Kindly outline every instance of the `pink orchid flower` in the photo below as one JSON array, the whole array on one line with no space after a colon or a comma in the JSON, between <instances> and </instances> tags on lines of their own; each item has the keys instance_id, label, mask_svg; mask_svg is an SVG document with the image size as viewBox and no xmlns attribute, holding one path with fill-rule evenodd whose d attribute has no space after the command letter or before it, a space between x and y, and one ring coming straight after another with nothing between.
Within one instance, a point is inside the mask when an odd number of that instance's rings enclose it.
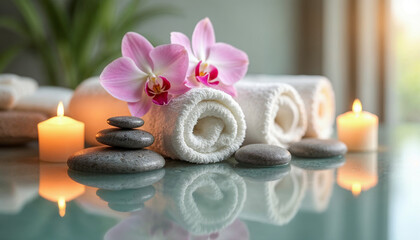
<instances>
[{"instance_id":1,"label":"pink orchid flower","mask_svg":"<svg viewBox=\"0 0 420 240\"><path fill-rule=\"evenodd\" d=\"M192 49L189 40L187 36L179 32L171 32L171 43L175 44L179 44L185 47L188 51L190 63L186 78L187 82L186 85L191 88L206 86L221 90L233 96L236 96L236 91L233 84L243 78L247 71L248 67L248 57L246 53L228 44L215 42L215 35L211 21L206 18L197 23L192 36Z\"/></svg>"},{"instance_id":2,"label":"pink orchid flower","mask_svg":"<svg viewBox=\"0 0 420 240\"><path fill-rule=\"evenodd\" d=\"M109 64L103 71L100 76L101 85L114 97L128 103L129 109L132 115L140 117L146 114L151 107L152 103L159 105L165 105L169 103L173 97L184 93L190 89L185 86L185 78L188 67L188 53L182 45L174 44L162 45L154 48L149 41L139 34L130 32L124 36L122 43L122 56Z\"/></svg>"}]
</instances>

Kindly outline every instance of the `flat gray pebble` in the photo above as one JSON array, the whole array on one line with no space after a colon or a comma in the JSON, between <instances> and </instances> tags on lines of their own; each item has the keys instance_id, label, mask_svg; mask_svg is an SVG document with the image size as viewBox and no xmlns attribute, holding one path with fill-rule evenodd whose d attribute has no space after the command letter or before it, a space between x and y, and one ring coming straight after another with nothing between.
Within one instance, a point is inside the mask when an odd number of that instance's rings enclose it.
<instances>
[{"instance_id":1,"label":"flat gray pebble","mask_svg":"<svg viewBox=\"0 0 420 240\"><path fill-rule=\"evenodd\" d=\"M236 151L235 155L235 159L240 163L256 165L265 166L283 165L289 163L291 159L290 153L285 149L281 147L272 145L264 144L251 144L242 147Z\"/></svg>"},{"instance_id":2,"label":"flat gray pebble","mask_svg":"<svg viewBox=\"0 0 420 240\"><path fill-rule=\"evenodd\" d=\"M150 150L142 149L138 150L120 149L109 147L94 147L81 150L69 157L67 164L69 168L76 171L104 173L133 173L153 170L163 168L165 164L164 158L159 154Z\"/></svg>"},{"instance_id":3,"label":"flat gray pebble","mask_svg":"<svg viewBox=\"0 0 420 240\"><path fill-rule=\"evenodd\" d=\"M99 189L96 193L101 199L107 202L112 203L125 204L129 204L142 203L152 198L155 194L155 190L153 186L148 186L143 188L137 189L115 190L111 190Z\"/></svg>"},{"instance_id":4,"label":"flat gray pebble","mask_svg":"<svg viewBox=\"0 0 420 240\"><path fill-rule=\"evenodd\" d=\"M107 145L115 147L127 148L132 149L139 149L147 147L153 144L154 138L150 133L145 131L133 129L128 129L110 128L99 131L96 135L96 140L101 143Z\"/></svg>"},{"instance_id":5,"label":"flat gray pebble","mask_svg":"<svg viewBox=\"0 0 420 240\"><path fill-rule=\"evenodd\" d=\"M325 158L338 156L343 155L347 152L347 146L343 143L337 140L329 139L323 139L307 138L295 143L292 143L288 149L292 155L305 158Z\"/></svg>"},{"instance_id":6,"label":"flat gray pebble","mask_svg":"<svg viewBox=\"0 0 420 240\"><path fill-rule=\"evenodd\" d=\"M161 180L165 175L165 169L159 169L151 171L144 172L132 174L113 174L93 173L76 171L69 169L68 174L70 178L77 182L85 185L102 189L112 190L135 189L142 188L153 184Z\"/></svg>"},{"instance_id":7,"label":"flat gray pebble","mask_svg":"<svg viewBox=\"0 0 420 240\"><path fill-rule=\"evenodd\" d=\"M125 129L131 129L140 127L144 125L144 123L143 119L133 116L118 116L116 117L112 117L108 119L107 118L107 123L112 126Z\"/></svg>"}]
</instances>

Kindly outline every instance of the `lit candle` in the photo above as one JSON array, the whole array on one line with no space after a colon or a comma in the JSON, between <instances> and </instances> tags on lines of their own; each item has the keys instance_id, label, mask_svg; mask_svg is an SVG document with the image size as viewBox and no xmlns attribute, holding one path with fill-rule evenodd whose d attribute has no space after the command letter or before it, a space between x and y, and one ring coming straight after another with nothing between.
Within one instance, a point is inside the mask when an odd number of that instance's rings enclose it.
<instances>
[{"instance_id":1,"label":"lit candle","mask_svg":"<svg viewBox=\"0 0 420 240\"><path fill-rule=\"evenodd\" d=\"M347 112L338 116L337 119L338 136L339 140L346 144L349 151L373 151L377 150L378 142L378 117L371 113L362 110L362 106L360 101L356 99L353 104L353 112Z\"/></svg>"},{"instance_id":2,"label":"lit candle","mask_svg":"<svg viewBox=\"0 0 420 240\"><path fill-rule=\"evenodd\" d=\"M337 175L337 184L341 187L347 190L351 191L354 196L359 196L362 191L366 191L373 187L377 184L378 180L377 167L377 152L371 152L369 153L354 153L346 154L346 163L342 167L338 168Z\"/></svg>"},{"instance_id":3,"label":"lit candle","mask_svg":"<svg viewBox=\"0 0 420 240\"><path fill-rule=\"evenodd\" d=\"M66 162L68 157L75 152L84 148L84 123L75 120L64 115L64 110L62 102L60 102L57 109L57 116L49 119L38 124L39 155L40 160L51 162Z\"/></svg>"},{"instance_id":4,"label":"lit candle","mask_svg":"<svg viewBox=\"0 0 420 240\"><path fill-rule=\"evenodd\" d=\"M40 174L39 195L48 200L57 203L59 211L59 214L62 218L65 214L66 210L66 203L76 198L85 192L85 186L74 181L68 176L67 171L68 167L64 164L60 164L40 163Z\"/></svg>"}]
</instances>

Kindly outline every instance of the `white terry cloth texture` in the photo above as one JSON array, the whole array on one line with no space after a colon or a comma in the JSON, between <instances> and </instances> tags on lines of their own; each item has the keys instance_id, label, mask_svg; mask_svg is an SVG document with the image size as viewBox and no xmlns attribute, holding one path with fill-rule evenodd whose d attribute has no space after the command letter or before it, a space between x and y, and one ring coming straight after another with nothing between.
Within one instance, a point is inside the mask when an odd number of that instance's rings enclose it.
<instances>
[{"instance_id":1,"label":"white terry cloth texture","mask_svg":"<svg viewBox=\"0 0 420 240\"><path fill-rule=\"evenodd\" d=\"M93 77L84 81L77 87L69 104L69 116L85 123L85 140L90 145L103 145L96 141L95 137L98 131L111 127L105 122L108 118L116 116L130 116L127 103L126 103L111 96L101 85L99 81L99 77Z\"/></svg>"},{"instance_id":2,"label":"white terry cloth texture","mask_svg":"<svg viewBox=\"0 0 420 240\"><path fill-rule=\"evenodd\" d=\"M142 128L152 134L155 138L155 142L149 148L167 157L201 164L219 162L224 160L231 156L241 145L244 139L246 127L243 113L237 102L235 102L231 96L221 91L208 88L200 88L196 89L192 89L186 93L174 99L166 106L153 105L150 111L143 117L145 124Z\"/></svg>"},{"instance_id":3,"label":"white terry cloth texture","mask_svg":"<svg viewBox=\"0 0 420 240\"><path fill-rule=\"evenodd\" d=\"M289 174L283 178L278 180L266 182L258 182L250 180L245 180L247 191L246 199L243 210L240 215L240 218L248 220L276 225L283 225L289 222L296 214L304 197L307 186L307 176L304 170L292 166Z\"/></svg>"},{"instance_id":4,"label":"white terry cloth texture","mask_svg":"<svg viewBox=\"0 0 420 240\"><path fill-rule=\"evenodd\" d=\"M245 200L246 188L243 178L236 174L227 163L223 163L204 165L194 165L186 164L172 168L169 162L166 169L166 174L163 180L153 185L157 188L157 193L152 203L145 206L158 210L162 208L162 203L165 203L164 212L172 219L190 232L196 235L208 234L219 231L229 225L235 220L242 209Z\"/></svg>"},{"instance_id":5,"label":"white terry cloth texture","mask_svg":"<svg viewBox=\"0 0 420 240\"><path fill-rule=\"evenodd\" d=\"M330 137L333 132L333 126L335 119L335 98L333 89L331 83L326 77L320 76L312 76L302 75L298 76L278 75L250 75L244 78L244 81L259 82L270 82L285 83L290 85L295 88L303 100L305 105L307 115L308 125L305 137L311 137L325 139Z\"/></svg>"},{"instance_id":6,"label":"white terry cloth texture","mask_svg":"<svg viewBox=\"0 0 420 240\"><path fill-rule=\"evenodd\" d=\"M241 81L236 84L237 96L235 99L241 107L244 113L247 127L244 145L256 143L264 143L286 147L293 142L299 141L305 133L307 126L306 112L303 101L294 88L286 84L278 83L266 83Z\"/></svg>"},{"instance_id":7,"label":"white terry cloth texture","mask_svg":"<svg viewBox=\"0 0 420 240\"><path fill-rule=\"evenodd\" d=\"M31 94L36 91L38 87L38 83L34 79L23 77L13 74L0 74L0 110L4 110L13 109L20 98L27 95Z\"/></svg>"},{"instance_id":8,"label":"white terry cloth texture","mask_svg":"<svg viewBox=\"0 0 420 240\"><path fill-rule=\"evenodd\" d=\"M334 169L328 169L326 170L306 170L308 178L308 187L306 192L305 197L302 202L302 206L301 208L303 211L316 212L320 213L326 210L329 204L332 195L334 183Z\"/></svg>"},{"instance_id":9,"label":"white terry cloth texture","mask_svg":"<svg viewBox=\"0 0 420 240\"><path fill-rule=\"evenodd\" d=\"M40 112L45 114L51 117L57 115L57 107L60 101L63 101L64 111L67 116L68 112L68 106L71 98L73 94L73 90L66 88L61 87L41 86L32 94L27 95L19 99L14 109L21 111L31 111Z\"/></svg>"}]
</instances>

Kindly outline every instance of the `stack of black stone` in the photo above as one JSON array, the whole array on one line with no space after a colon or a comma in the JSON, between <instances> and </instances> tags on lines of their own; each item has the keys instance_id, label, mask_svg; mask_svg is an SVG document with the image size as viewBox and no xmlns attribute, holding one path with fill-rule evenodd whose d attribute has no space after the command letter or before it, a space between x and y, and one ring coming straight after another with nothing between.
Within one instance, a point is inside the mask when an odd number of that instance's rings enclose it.
<instances>
[{"instance_id":1,"label":"stack of black stone","mask_svg":"<svg viewBox=\"0 0 420 240\"><path fill-rule=\"evenodd\" d=\"M136 128L143 126L144 122L141 118L130 116L111 117L106 121L110 125L115 127L99 131L96 136L97 141L109 146L88 148L77 152L68 159L68 164L69 168L76 171L110 173L132 173L152 170L161 168L165 165L165 161L163 157L157 153L143 148L153 145L154 138L150 133Z\"/></svg>"}]
</instances>

